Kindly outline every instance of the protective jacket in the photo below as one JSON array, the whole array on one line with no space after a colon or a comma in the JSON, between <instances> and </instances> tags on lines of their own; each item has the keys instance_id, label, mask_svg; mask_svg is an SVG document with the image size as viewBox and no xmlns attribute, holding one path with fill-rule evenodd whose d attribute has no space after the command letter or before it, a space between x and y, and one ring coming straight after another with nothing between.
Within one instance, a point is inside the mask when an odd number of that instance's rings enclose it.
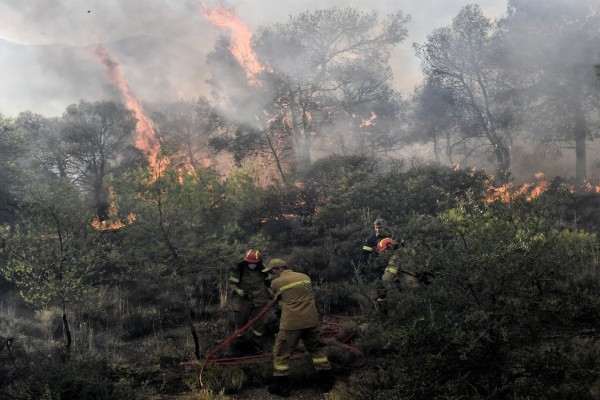
<instances>
[{"instance_id":1,"label":"protective jacket","mask_svg":"<svg viewBox=\"0 0 600 400\"><path fill-rule=\"evenodd\" d=\"M307 275L289 269L282 271L279 276L272 281L270 290L273 296L278 296L280 300L281 309L280 330L296 330L314 327L319 325L318 315L311 280Z\"/></svg>"},{"instance_id":2,"label":"protective jacket","mask_svg":"<svg viewBox=\"0 0 600 400\"><path fill-rule=\"evenodd\" d=\"M368 261L371 255L376 256L378 255L377 248L377 243L384 238L387 237L382 231L380 234L373 233L365 239L361 250L361 260L364 262Z\"/></svg>"},{"instance_id":3,"label":"protective jacket","mask_svg":"<svg viewBox=\"0 0 600 400\"><path fill-rule=\"evenodd\" d=\"M419 287L420 285L419 281L415 275L407 271L401 270L401 261L399 253L395 253L390 259L386 267L382 276L382 281L387 282L393 282L398 285L402 284L402 286L411 287Z\"/></svg>"},{"instance_id":4,"label":"protective jacket","mask_svg":"<svg viewBox=\"0 0 600 400\"><path fill-rule=\"evenodd\" d=\"M232 270L229 279L229 283L232 290L239 296L240 300L251 302L256 306L261 307L269 301L269 296L267 288L268 284L268 274L262 272L262 265L257 266L255 269L250 269L247 262L242 261Z\"/></svg>"}]
</instances>

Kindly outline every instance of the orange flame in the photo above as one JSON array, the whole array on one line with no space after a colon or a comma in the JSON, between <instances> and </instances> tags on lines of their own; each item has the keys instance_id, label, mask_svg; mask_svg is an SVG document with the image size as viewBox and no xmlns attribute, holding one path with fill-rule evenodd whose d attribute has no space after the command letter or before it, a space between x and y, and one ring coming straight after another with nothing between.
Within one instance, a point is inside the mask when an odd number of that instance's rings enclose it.
<instances>
[{"instance_id":1,"label":"orange flame","mask_svg":"<svg viewBox=\"0 0 600 400\"><path fill-rule=\"evenodd\" d=\"M372 125L375 120L377 117L376 113L372 112L371 113L371 117L367 119L363 119L361 124L360 127L368 126Z\"/></svg>"},{"instance_id":2,"label":"orange flame","mask_svg":"<svg viewBox=\"0 0 600 400\"><path fill-rule=\"evenodd\" d=\"M97 230L117 230L121 228L134 222L137 217L135 213L130 213L124 220L118 217L118 213L119 214L113 188L111 187L108 194L109 198L109 202L108 219L104 221L100 221L98 218L93 221L91 225Z\"/></svg>"},{"instance_id":3,"label":"orange flame","mask_svg":"<svg viewBox=\"0 0 600 400\"><path fill-rule=\"evenodd\" d=\"M600 185L595 185L588 181L584 185L584 189L589 192L598 193L600 193Z\"/></svg>"},{"instance_id":4,"label":"orange flame","mask_svg":"<svg viewBox=\"0 0 600 400\"><path fill-rule=\"evenodd\" d=\"M233 56L246 71L247 76L249 83L256 85L260 84L254 77L258 74L269 69L264 67L259 61L251 46L252 33L246 25L235 13L232 9L228 9L221 7L209 7L200 1L200 8L206 18L215 26L219 28L230 32L231 42L230 50Z\"/></svg>"},{"instance_id":5,"label":"orange flame","mask_svg":"<svg viewBox=\"0 0 600 400\"><path fill-rule=\"evenodd\" d=\"M534 184L526 183L515 189L512 183L505 184L499 187L490 186L488 189L488 195L483 200L489 203L496 201L499 201L503 203L508 203L520 197L524 197L528 201L532 201L548 190L549 186L549 182L545 179L543 173L536 173L535 176L538 181Z\"/></svg>"},{"instance_id":6,"label":"orange flame","mask_svg":"<svg viewBox=\"0 0 600 400\"><path fill-rule=\"evenodd\" d=\"M156 135L154 126L152 122L144 113L140 101L133 93L122 73L120 64L114 61L104 46L98 44L95 48L93 53L95 57L101 60L104 66L109 82L117 87L121 92L125 100L126 107L133 112L137 120L135 144L136 148L146 153L154 176L159 177L159 167L157 163L157 155L160 148L160 144Z\"/></svg>"}]
</instances>

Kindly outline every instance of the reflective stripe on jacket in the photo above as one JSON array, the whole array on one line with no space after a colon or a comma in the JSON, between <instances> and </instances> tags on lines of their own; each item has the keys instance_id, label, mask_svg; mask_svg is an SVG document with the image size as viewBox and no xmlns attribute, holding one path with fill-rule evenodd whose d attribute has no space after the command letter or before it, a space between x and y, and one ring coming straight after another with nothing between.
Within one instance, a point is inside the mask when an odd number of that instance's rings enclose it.
<instances>
[{"instance_id":1,"label":"reflective stripe on jacket","mask_svg":"<svg viewBox=\"0 0 600 400\"><path fill-rule=\"evenodd\" d=\"M261 306L265 304L269 301L269 296L266 282L267 274L262 272L261 273L262 266L258 266L253 270L249 268L245 262L242 262L233 269L229 278L229 285L234 292L240 295L240 291L246 295L249 301L251 301L257 306Z\"/></svg>"},{"instance_id":2,"label":"reflective stripe on jacket","mask_svg":"<svg viewBox=\"0 0 600 400\"><path fill-rule=\"evenodd\" d=\"M272 294L280 297L281 310L280 329L289 330L295 330L313 327L319 324L318 316L311 280L307 275L287 269L282 272L279 276L272 281L271 288Z\"/></svg>"}]
</instances>

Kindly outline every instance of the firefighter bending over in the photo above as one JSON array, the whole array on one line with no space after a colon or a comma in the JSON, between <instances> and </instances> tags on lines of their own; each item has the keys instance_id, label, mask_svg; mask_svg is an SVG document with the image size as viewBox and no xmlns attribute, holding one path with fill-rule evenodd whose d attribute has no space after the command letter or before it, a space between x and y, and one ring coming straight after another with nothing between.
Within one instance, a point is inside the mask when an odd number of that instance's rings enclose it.
<instances>
[{"instance_id":1,"label":"firefighter bending over","mask_svg":"<svg viewBox=\"0 0 600 400\"><path fill-rule=\"evenodd\" d=\"M238 263L232 271L229 279L229 283L234 295L233 305L234 315L234 322L237 330L244 326L248 321L256 316L269 301L268 284L268 275L261 270L264 268L260 250L249 249L242 261ZM258 353L261 351L264 332L264 316L258 320L233 344L235 352L240 354L251 353ZM248 331L252 337L248 339Z\"/></svg>"},{"instance_id":2,"label":"firefighter bending over","mask_svg":"<svg viewBox=\"0 0 600 400\"><path fill-rule=\"evenodd\" d=\"M281 305L281 316L279 329L273 349L274 367L274 383L269 386L269 393L284 397L290 396L289 371L291 354L301 340L312 357L313 366L318 373L318 385L325 391L330 391L334 384L334 378L331 372L331 365L324 350L324 344L320 334L318 314L311 281L308 275L292 271L283 259L272 259L263 272L271 272L275 277L272 282L270 290L272 295L278 297Z\"/></svg>"}]
</instances>

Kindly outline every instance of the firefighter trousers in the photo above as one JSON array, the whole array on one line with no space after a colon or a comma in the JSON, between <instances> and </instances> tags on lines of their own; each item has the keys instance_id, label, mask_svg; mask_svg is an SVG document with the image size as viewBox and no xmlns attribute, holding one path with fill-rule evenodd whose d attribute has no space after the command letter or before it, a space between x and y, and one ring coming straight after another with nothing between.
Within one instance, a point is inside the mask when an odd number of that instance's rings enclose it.
<instances>
[{"instance_id":1,"label":"firefighter trousers","mask_svg":"<svg viewBox=\"0 0 600 400\"><path fill-rule=\"evenodd\" d=\"M257 316L264 306L265 305L255 305L253 301L242 299L238 299L234 306L234 322L237 330L242 327L250 320ZM263 316L254 323L249 329L253 336L253 337L260 338L263 336L265 324L265 317Z\"/></svg>"},{"instance_id":2,"label":"firefighter trousers","mask_svg":"<svg viewBox=\"0 0 600 400\"><path fill-rule=\"evenodd\" d=\"M301 339L306 349L311 355L314 368L318 371L331 370L331 365L324 350L324 344L321 338L319 326L298 330L279 330L275 342L273 351L274 365L274 376L287 376L289 372L291 354L298 344Z\"/></svg>"}]
</instances>

